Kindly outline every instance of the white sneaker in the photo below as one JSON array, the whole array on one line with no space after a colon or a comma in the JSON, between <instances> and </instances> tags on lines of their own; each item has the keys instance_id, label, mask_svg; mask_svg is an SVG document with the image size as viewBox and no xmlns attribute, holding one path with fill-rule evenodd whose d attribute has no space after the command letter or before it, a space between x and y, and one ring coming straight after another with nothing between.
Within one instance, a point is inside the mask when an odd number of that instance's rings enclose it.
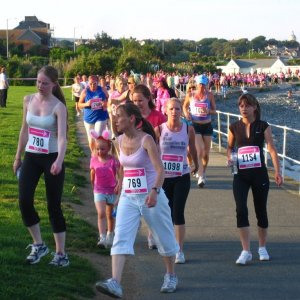
<instances>
[{"instance_id":1,"label":"white sneaker","mask_svg":"<svg viewBox=\"0 0 300 300\"><path fill-rule=\"evenodd\" d=\"M199 176L198 183L197 184L199 188L203 188L206 182L206 178L203 176Z\"/></svg>"},{"instance_id":2,"label":"white sneaker","mask_svg":"<svg viewBox=\"0 0 300 300\"><path fill-rule=\"evenodd\" d=\"M258 252L259 256L259 260L262 261L269 261L270 259L270 257L265 247L259 247Z\"/></svg>"},{"instance_id":3,"label":"white sneaker","mask_svg":"<svg viewBox=\"0 0 300 300\"><path fill-rule=\"evenodd\" d=\"M175 292L177 287L178 281L178 279L176 275L172 275L168 273L166 273L164 277L164 281L160 291L162 293L171 293Z\"/></svg>"},{"instance_id":4,"label":"white sneaker","mask_svg":"<svg viewBox=\"0 0 300 300\"><path fill-rule=\"evenodd\" d=\"M236 264L241 265L245 265L252 260L252 256L251 252L243 250L240 255L238 259L236 260Z\"/></svg>"},{"instance_id":5,"label":"white sneaker","mask_svg":"<svg viewBox=\"0 0 300 300\"><path fill-rule=\"evenodd\" d=\"M176 253L175 264L184 264L185 262L185 257L183 252L182 251L178 251L180 252Z\"/></svg>"},{"instance_id":6,"label":"white sneaker","mask_svg":"<svg viewBox=\"0 0 300 300\"><path fill-rule=\"evenodd\" d=\"M114 233L109 233L106 238L106 240L105 247L107 248L111 248L113 243L114 235Z\"/></svg>"},{"instance_id":7,"label":"white sneaker","mask_svg":"<svg viewBox=\"0 0 300 300\"><path fill-rule=\"evenodd\" d=\"M106 236L101 236L98 241L97 244L98 247L102 249L104 249L106 246Z\"/></svg>"},{"instance_id":8,"label":"white sneaker","mask_svg":"<svg viewBox=\"0 0 300 300\"><path fill-rule=\"evenodd\" d=\"M80 112L77 112L76 116L79 117L80 116Z\"/></svg>"},{"instance_id":9,"label":"white sneaker","mask_svg":"<svg viewBox=\"0 0 300 300\"><path fill-rule=\"evenodd\" d=\"M157 246L155 241L152 236L148 236L148 247L150 250L154 250L157 249Z\"/></svg>"},{"instance_id":10,"label":"white sneaker","mask_svg":"<svg viewBox=\"0 0 300 300\"><path fill-rule=\"evenodd\" d=\"M122 293L122 289L121 285L114 279L112 278L105 281L98 281L96 284L96 289L100 292L104 294L108 295L115 298L122 298L123 292Z\"/></svg>"}]
</instances>

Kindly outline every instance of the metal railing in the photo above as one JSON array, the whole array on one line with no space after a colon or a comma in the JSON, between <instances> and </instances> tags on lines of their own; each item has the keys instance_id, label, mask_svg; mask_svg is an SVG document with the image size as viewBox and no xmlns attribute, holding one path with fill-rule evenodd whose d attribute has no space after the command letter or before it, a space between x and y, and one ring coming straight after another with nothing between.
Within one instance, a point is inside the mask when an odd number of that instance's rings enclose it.
<instances>
[{"instance_id":1,"label":"metal railing","mask_svg":"<svg viewBox=\"0 0 300 300\"><path fill-rule=\"evenodd\" d=\"M287 168L287 161L300 166L300 161L287 155L287 147L293 144L295 140L288 140L288 136L295 134L300 138L300 130L293 129L286 126L282 126L269 123L270 126L272 126L272 130L281 131L281 137L278 138L278 145L276 145L278 151L278 155L281 159L281 171L283 179L285 179ZM216 143L218 144L219 152L221 152L223 147L227 147L227 143L229 127L232 122L230 118L241 119L240 115L229 113L227 112L217 111L217 129L214 130L218 137ZM299 182L299 196L300 194L300 167L297 172L297 176L293 177L293 179ZM268 163L268 156L269 158L267 147L264 147L265 156L265 160L266 166ZM221 116L224 116L226 118L226 122L222 120ZM227 137L223 140L222 137ZM276 135L279 136L279 134Z\"/></svg>"}]
</instances>

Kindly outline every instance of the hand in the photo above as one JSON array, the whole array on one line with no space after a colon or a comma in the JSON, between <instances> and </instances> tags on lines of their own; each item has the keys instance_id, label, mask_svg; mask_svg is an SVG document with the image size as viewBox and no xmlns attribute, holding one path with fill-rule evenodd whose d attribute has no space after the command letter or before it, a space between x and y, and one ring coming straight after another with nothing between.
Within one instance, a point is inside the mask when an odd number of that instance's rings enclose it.
<instances>
[{"instance_id":1,"label":"hand","mask_svg":"<svg viewBox=\"0 0 300 300\"><path fill-rule=\"evenodd\" d=\"M13 165L13 171L16 176L17 169L18 170L22 163L21 159L15 159Z\"/></svg>"},{"instance_id":2,"label":"hand","mask_svg":"<svg viewBox=\"0 0 300 300\"><path fill-rule=\"evenodd\" d=\"M283 182L283 179L280 173L279 172L275 172L275 181L277 185L277 186L281 186Z\"/></svg>"},{"instance_id":3,"label":"hand","mask_svg":"<svg viewBox=\"0 0 300 300\"><path fill-rule=\"evenodd\" d=\"M151 189L151 191L147 196L145 201L145 205L146 204L148 208L155 207L157 202L157 192L155 190Z\"/></svg>"},{"instance_id":4,"label":"hand","mask_svg":"<svg viewBox=\"0 0 300 300\"><path fill-rule=\"evenodd\" d=\"M227 167L229 167L233 166L233 160L229 159L227 161Z\"/></svg>"},{"instance_id":5,"label":"hand","mask_svg":"<svg viewBox=\"0 0 300 300\"><path fill-rule=\"evenodd\" d=\"M57 175L61 172L62 168L62 166L60 163L59 165L57 161L55 161L52 165L50 171L51 174L53 175Z\"/></svg>"}]
</instances>

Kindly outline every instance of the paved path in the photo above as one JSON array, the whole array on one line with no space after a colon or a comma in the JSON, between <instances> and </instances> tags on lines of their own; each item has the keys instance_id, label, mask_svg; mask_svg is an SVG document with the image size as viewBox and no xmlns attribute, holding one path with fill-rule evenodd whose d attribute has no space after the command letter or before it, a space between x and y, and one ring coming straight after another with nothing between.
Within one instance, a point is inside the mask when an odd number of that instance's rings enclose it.
<instances>
[{"instance_id":1,"label":"paved path","mask_svg":"<svg viewBox=\"0 0 300 300\"><path fill-rule=\"evenodd\" d=\"M185 213L187 230L184 252L187 260L186 264L176 266L176 272L179 278L178 291L171 296L158 294L164 270L157 253L146 249L145 244L146 231L144 225L142 231L137 240L136 247L138 272L141 276L141 283L144 289L140 299L165 299L242 300L261 300L270 299L283 300L300 299L300 197L290 194L272 183L269 196L269 219L270 223L268 248L273 260L269 262L259 262L257 252L257 246L256 221L254 215L252 195L249 196L249 211L252 228L252 243L253 261L250 266L240 267L235 265L235 261L240 253L241 249L237 234L235 216L235 208L231 189L232 177L228 169L225 165L225 155L216 152L213 148L207 175L207 185L202 189L198 188L194 178Z\"/></svg>"},{"instance_id":2,"label":"paved path","mask_svg":"<svg viewBox=\"0 0 300 300\"><path fill-rule=\"evenodd\" d=\"M202 189L197 188L196 179L192 179L192 186L186 208L186 238L184 250L187 261L185 265L176 265L176 272L179 278L179 285L176 293L167 295L161 294L159 290L162 283L164 271L162 260L155 250L148 250L146 240L147 230L144 222L139 232L135 246L136 256L128 260L124 276L124 299L137 300L169 299L226 300L264 300L268 299L277 300L300 300L300 197L275 186L272 180L269 196L269 224L270 222L268 249L272 258L271 262L262 262L258 260L257 250L256 219L255 221L251 192L249 198L249 208L250 222L252 226L252 243L253 261L249 266L241 267L235 265L235 261L240 253L241 249L236 229L235 210L231 187L232 177L228 169L225 165L225 155L218 153L213 147L207 174L207 185ZM110 299L102 294L98 299ZM135 293L135 287L139 287Z\"/></svg>"}]
</instances>

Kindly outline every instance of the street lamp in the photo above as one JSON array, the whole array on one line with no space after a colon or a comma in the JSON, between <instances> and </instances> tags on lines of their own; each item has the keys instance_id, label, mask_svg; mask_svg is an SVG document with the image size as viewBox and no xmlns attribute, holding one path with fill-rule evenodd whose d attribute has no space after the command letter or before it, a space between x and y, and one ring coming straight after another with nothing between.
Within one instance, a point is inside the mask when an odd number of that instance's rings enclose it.
<instances>
[{"instance_id":1,"label":"street lamp","mask_svg":"<svg viewBox=\"0 0 300 300\"><path fill-rule=\"evenodd\" d=\"M75 33L76 27L74 27L74 32L73 45L73 51L75 54L76 49L75 38Z\"/></svg>"},{"instance_id":2,"label":"street lamp","mask_svg":"<svg viewBox=\"0 0 300 300\"><path fill-rule=\"evenodd\" d=\"M16 18L8 18L10 19L6 19L6 41L7 59L9 59L9 41L8 26L8 21L11 20L16 20Z\"/></svg>"},{"instance_id":3,"label":"street lamp","mask_svg":"<svg viewBox=\"0 0 300 300\"><path fill-rule=\"evenodd\" d=\"M8 38L8 19L6 19L6 24L7 22L6 26L7 24L6 33L6 42L7 46L6 44L7 48L7 60L9 57L9 53Z\"/></svg>"}]
</instances>

